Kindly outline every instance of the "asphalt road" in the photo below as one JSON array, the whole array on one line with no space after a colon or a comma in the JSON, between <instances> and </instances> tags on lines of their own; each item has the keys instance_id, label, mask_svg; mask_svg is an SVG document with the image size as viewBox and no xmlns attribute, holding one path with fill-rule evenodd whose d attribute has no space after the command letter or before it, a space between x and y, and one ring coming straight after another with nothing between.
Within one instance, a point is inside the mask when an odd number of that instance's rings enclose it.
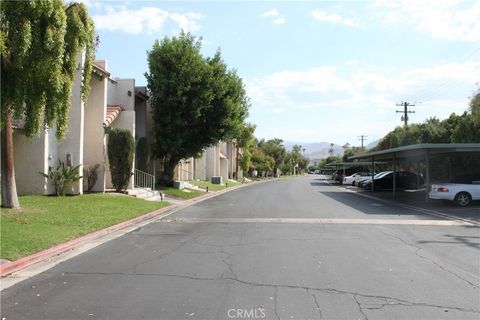
<instances>
[{"instance_id":1,"label":"asphalt road","mask_svg":"<svg viewBox=\"0 0 480 320\"><path fill-rule=\"evenodd\" d=\"M374 201L326 184L312 177L299 179L286 179L246 187L191 206L163 220L151 224L97 247L2 292L2 319L256 319L480 319L480 229L473 226Z\"/></svg>"}]
</instances>

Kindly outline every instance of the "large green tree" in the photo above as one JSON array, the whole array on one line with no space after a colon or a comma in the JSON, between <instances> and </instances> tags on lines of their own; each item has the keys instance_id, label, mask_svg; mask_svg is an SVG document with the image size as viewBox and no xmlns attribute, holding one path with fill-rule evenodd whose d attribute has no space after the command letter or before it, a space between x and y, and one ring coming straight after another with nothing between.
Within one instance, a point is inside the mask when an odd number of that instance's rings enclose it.
<instances>
[{"instance_id":1,"label":"large green tree","mask_svg":"<svg viewBox=\"0 0 480 320\"><path fill-rule=\"evenodd\" d=\"M282 173L287 174L301 174L305 169L306 171L309 161L310 160L303 155L304 150L301 145L296 145L293 146L291 151L287 151L282 165L281 167Z\"/></svg>"},{"instance_id":2,"label":"large green tree","mask_svg":"<svg viewBox=\"0 0 480 320\"><path fill-rule=\"evenodd\" d=\"M26 136L35 136L45 127L49 128L56 127L57 138L62 138L67 130L68 114L71 103L71 91L79 56L85 51L85 64L82 87L82 98L84 102L88 95L89 83L94 53L94 40L95 36L94 25L84 5L77 3L67 5L62 0L36 1L2 1L0 8L1 89L2 161L2 207L19 208L15 183L13 159L13 136L12 125L13 121L21 122Z\"/></svg>"},{"instance_id":3,"label":"large green tree","mask_svg":"<svg viewBox=\"0 0 480 320\"><path fill-rule=\"evenodd\" d=\"M222 61L220 51L212 58L205 58L201 53L201 41L189 33L182 32L179 36L169 38L165 37L162 41L156 41L148 55L149 73L145 74L151 94L151 102L154 125L153 129L154 139L152 154L155 158L163 160L163 173L159 182L168 185L172 183L174 168L181 159L199 155L204 149L223 139L232 139L239 132L248 113L249 104L246 95L242 79Z\"/></svg>"},{"instance_id":4,"label":"large green tree","mask_svg":"<svg viewBox=\"0 0 480 320\"><path fill-rule=\"evenodd\" d=\"M460 115L452 113L449 118L442 120L435 118L430 118L419 124L412 124L405 127L397 127L385 136L373 150L380 150L413 144L430 143L480 143L480 87L474 93L470 101L470 105L467 111Z\"/></svg>"},{"instance_id":5,"label":"large green tree","mask_svg":"<svg viewBox=\"0 0 480 320\"><path fill-rule=\"evenodd\" d=\"M261 148L255 147L251 149L251 166L250 171L257 170L259 174L259 176L263 176L274 169L275 164L275 160L270 156L265 154L262 150Z\"/></svg>"},{"instance_id":6,"label":"large green tree","mask_svg":"<svg viewBox=\"0 0 480 320\"><path fill-rule=\"evenodd\" d=\"M244 172L248 171L251 163L252 149L255 145L255 139L254 134L256 127L254 124L246 123L241 129L236 138L237 155L236 164L236 177L238 177L239 166ZM239 153L241 149L241 154Z\"/></svg>"},{"instance_id":7,"label":"large green tree","mask_svg":"<svg viewBox=\"0 0 480 320\"><path fill-rule=\"evenodd\" d=\"M281 167L286 156L287 152L283 144L283 140L276 138L265 141L260 141L259 146L265 154L273 158L275 162L274 169L274 176L277 176L278 172L277 171Z\"/></svg>"},{"instance_id":8,"label":"large green tree","mask_svg":"<svg viewBox=\"0 0 480 320\"><path fill-rule=\"evenodd\" d=\"M470 106L468 112L466 112L461 116L462 120L458 122L452 132L452 142L461 143L466 143L471 142L480 143L480 89L479 87L472 97L470 101Z\"/></svg>"}]
</instances>

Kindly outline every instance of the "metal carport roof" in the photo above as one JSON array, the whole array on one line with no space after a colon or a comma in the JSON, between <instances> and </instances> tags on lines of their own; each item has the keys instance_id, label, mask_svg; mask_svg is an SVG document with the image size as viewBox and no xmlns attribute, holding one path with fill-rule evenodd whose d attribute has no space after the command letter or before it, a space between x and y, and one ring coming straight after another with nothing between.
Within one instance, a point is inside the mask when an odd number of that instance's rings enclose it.
<instances>
[{"instance_id":1,"label":"metal carport roof","mask_svg":"<svg viewBox=\"0 0 480 320\"><path fill-rule=\"evenodd\" d=\"M351 157L348 158L352 160L357 159L393 160L395 156L396 158L415 157L423 157L427 153L431 155L455 153L460 152L480 152L480 143L458 143L454 144L442 143L438 144L432 143L430 144L420 144L410 145L394 148L377 151L363 154Z\"/></svg>"},{"instance_id":2,"label":"metal carport roof","mask_svg":"<svg viewBox=\"0 0 480 320\"><path fill-rule=\"evenodd\" d=\"M427 190L426 197L426 201L428 201L428 190L430 186L430 157L432 156L453 154L460 153L480 153L480 143L431 143L429 144L420 144L410 145L394 148L377 151L350 157L351 160L360 159L370 159L372 162L380 160L386 161L389 160L393 161L393 171L396 172L396 160L404 158L424 158L426 165L426 184ZM395 175L393 175L393 194L395 197ZM373 189L373 183L372 185L372 191Z\"/></svg>"},{"instance_id":3,"label":"metal carport roof","mask_svg":"<svg viewBox=\"0 0 480 320\"><path fill-rule=\"evenodd\" d=\"M367 166L371 166L373 164L370 162L333 162L325 165L325 167L334 167L344 169L352 168L357 167ZM375 164L383 164L386 162L375 162Z\"/></svg>"}]
</instances>

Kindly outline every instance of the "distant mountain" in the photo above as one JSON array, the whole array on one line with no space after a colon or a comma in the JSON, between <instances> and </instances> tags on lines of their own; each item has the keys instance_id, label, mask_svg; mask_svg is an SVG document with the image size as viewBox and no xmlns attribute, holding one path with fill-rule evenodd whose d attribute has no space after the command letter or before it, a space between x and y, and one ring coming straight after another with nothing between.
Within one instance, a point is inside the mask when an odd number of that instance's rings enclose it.
<instances>
[{"instance_id":1,"label":"distant mountain","mask_svg":"<svg viewBox=\"0 0 480 320\"><path fill-rule=\"evenodd\" d=\"M369 149L377 146L381 139L378 139L366 145L366 149L368 150Z\"/></svg>"},{"instance_id":2,"label":"distant mountain","mask_svg":"<svg viewBox=\"0 0 480 320\"><path fill-rule=\"evenodd\" d=\"M330 142L318 142L314 143L298 142L285 141L283 143L287 150L291 150L293 146L297 144L302 146L302 148L305 148L305 156L309 158L312 161L319 160L325 158L329 156ZM343 156L343 150L342 146L335 144L333 148L334 150L334 155Z\"/></svg>"},{"instance_id":3,"label":"distant mountain","mask_svg":"<svg viewBox=\"0 0 480 320\"><path fill-rule=\"evenodd\" d=\"M330 144L329 142L316 142L314 143L300 142L284 141L283 143L285 147L290 152L294 145L301 145L305 150L304 155L309 158L311 163L315 163L329 156ZM342 146L334 144L334 151L333 155L338 156L343 156L344 151ZM381 139L376 139L378 140L373 141L365 146L367 150L374 147L378 144Z\"/></svg>"}]
</instances>

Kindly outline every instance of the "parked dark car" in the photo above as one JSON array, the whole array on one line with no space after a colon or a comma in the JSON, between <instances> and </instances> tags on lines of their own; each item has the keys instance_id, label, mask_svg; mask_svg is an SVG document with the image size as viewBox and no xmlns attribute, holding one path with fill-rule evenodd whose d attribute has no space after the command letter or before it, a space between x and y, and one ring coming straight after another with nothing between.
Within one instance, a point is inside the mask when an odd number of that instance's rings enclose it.
<instances>
[{"instance_id":1,"label":"parked dark car","mask_svg":"<svg viewBox=\"0 0 480 320\"><path fill-rule=\"evenodd\" d=\"M372 180L370 177L369 179L361 180L357 183L357 187L360 188L365 188L366 184L368 184ZM383 171L374 175L375 180L376 179L381 177L387 174L393 172L391 171ZM371 185L370 183L370 187L371 189Z\"/></svg>"},{"instance_id":2,"label":"parked dark car","mask_svg":"<svg viewBox=\"0 0 480 320\"><path fill-rule=\"evenodd\" d=\"M396 175L396 189L415 189L424 184L424 178L414 173L406 171L400 171L395 173ZM389 190L393 189L393 171L388 173L374 179L374 190ZM372 179L364 184L364 189L371 189L372 185Z\"/></svg>"}]
</instances>

